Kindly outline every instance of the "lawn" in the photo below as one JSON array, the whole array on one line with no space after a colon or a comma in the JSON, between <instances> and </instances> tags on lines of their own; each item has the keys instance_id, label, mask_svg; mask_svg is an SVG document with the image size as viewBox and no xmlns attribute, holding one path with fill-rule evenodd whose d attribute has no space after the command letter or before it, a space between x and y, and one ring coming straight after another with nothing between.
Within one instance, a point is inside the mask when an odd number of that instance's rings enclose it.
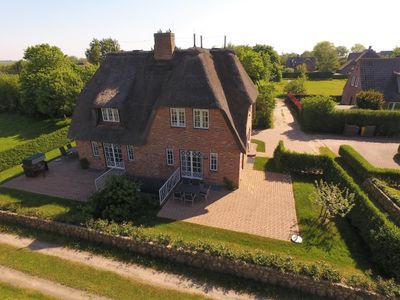
<instances>
[{"instance_id":1,"label":"lawn","mask_svg":"<svg viewBox=\"0 0 400 300\"><path fill-rule=\"evenodd\" d=\"M251 143L253 143L257 145L256 151L259 152L265 152L265 142L260 140L255 139L251 139Z\"/></svg>"},{"instance_id":2,"label":"lawn","mask_svg":"<svg viewBox=\"0 0 400 300\"><path fill-rule=\"evenodd\" d=\"M65 126L69 124L70 120L69 119L61 120L40 120L31 118L17 114L9 113L0 113L0 152L13 147L30 141L42 135L50 133Z\"/></svg>"},{"instance_id":3,"label":"lawn","mask_svg":"<svg viewBox=\"0 0 400 300\"><path fill-rule=\"evenodd\" d=\"M3 244L0 244L0 264L23 272L28 274L49 280L74 288L114 299L205 299L202 296L184 293L154 286L118 275L112 272L102 270L91 267L84 264L68 261L57 257L45 255L26 248L18 248Z\"/></svg>"},{"instance_id":4,"label":"lawn","mask_svg":"<svg viewBox=\"0 0 400 300\"><path fill-rule=\"evenodd\" d=\"M306 92L307 94L316 95L341 95L346 81L345 79L333 79L331 80L307 80L305 84ZM283 90L285 86L289 81L289 79L284 79L275 85L276 89L275 93L277 96L285 93Z\"/></svg>"},{"instance_id":5,"label":"lawn","mask_svg":"<svg viewBox=\"0 0 400 300\"><path fill-rule=\"evenodd\" d=\"M5 283L0 282L0 291L1 299L4 300L16 300L14 299L23 300L48 300L55 299L55 298L47 296L32 290L19 288Z\"/></svg>"},{"instance_id":6,"label":"lawn","mask_svg":"<svg viewBox=\"0 0 400 300\"><path fill-rule=\"evenodd\" d=\"M268 157L256 157L254 161L253 168L254 170L263 171L275 172L279 172L275 166L275 165L272 158Z\"/></svg>"},{"instance_id":7,"label":"lawn","mask_svg":"<svg viewBox=\"0 0 400 300\"><path fill-rule=\"evenodd\" d=\"M300 221L301 233L306 240L305 244L297 245L287 242L226 230L193 224L185 222L168 220L150 216L145 224L145 231L155 234L167 234L174 240L183 239L190 242L198 242L199 240L212 244L224 245L229 248L240 251L264 251L268 253L286 254L304 262L326 261L345 274L359 273L370 268L367 260L363 255L364 251L359 245L360 241L353 231L352 227L345 222L341 223L340 227L332 226L332 232L324 232L325 228L319 228L311 224L319 210L310 203L309 197L313 188L313 182L294 178L294 188L298 217ZM0 207L7 207L7 205L14 205L19 213L44 216L50 219L79 222L80 210L75 201L40 195L40 196L25 192L18 192L2 188L0 196Z\"/></svg>"}]
</instances>

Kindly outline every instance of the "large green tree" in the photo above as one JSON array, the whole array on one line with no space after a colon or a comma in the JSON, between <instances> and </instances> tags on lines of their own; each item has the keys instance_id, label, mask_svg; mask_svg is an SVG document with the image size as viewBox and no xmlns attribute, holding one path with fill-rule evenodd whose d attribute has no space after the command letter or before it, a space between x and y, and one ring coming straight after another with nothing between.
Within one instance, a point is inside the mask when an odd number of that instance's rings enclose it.
<instances>
[{"instance_id":1,"label":"large green tree","mask_svg":"<svg viewBox=\"0 0 400 300\"><path fill-rule=\"evenodd\" d=\"M393 56L396 57L396 56L400 56L400 47L395 47L393 50Z\"/></svg>"},{"instance_id":2,"label":"large green tree","mask_svg":"<svg viewBox=\"0 0 400 300\"><path fill-rule=\"evenodd\" d=\"M111 52L118 52L121 50L118 41L114 39L110 38L100 39L93 39L89 45L89 47L86 51L85 54L88 61L93 64L99 64L103 62L107 54Z\"/></svg>"},{"instance_id":3,"label":"large green tree","mask_svg":"<svg viewBox=\"0 0 400 300\"><path fill-rule=\"evenodd\" d=\"M242 46L233 46L236 53L243 66L250 77L254 82L265 79L269 81L271 74L271 63L268 56L264 55L264 56L257 52L253 50L253 48L249 46L245 46L241 45Z\"/></svg>"},{"instance_id":4,"label":"large green tree","mask_svg":"<svg viewBox=\"0 0 400 300\"><path fill-rule=\"evenodd\" d=\"M31 115L38 114L53 117L58 117L71 114L77 96L83 86L83 82L70 59L57 47L46 44L42 44L29 47L25 50L24 60L26 60L26 64L20 74L22 95L21 98L21 107L24 112Z\"/></svg>"},{"instance_id":5,"label":"large green tree","mask_svg":"<svg viewBox=\"0 0 400 300\"><path fill-rule=\"evenodd\" d=\"M20 84L19 75L15 74L0 73L0 112L7 111L15 111L18 107L20 96Z\"/></svg>"},{"instance_id":6,"label":"large green tree","mask_svg":"<svg viewBox=\"0 0 400 300\"><path fill-rule=\"evenodd\" d=\"M280 63L280 57L273 47L268 45L263 45L258 44L252 48L256 51L256 52L261 54L264 58L268 56L268 61L270 62L271 72L270 79L271 81L280 82L282 78L282 69Z\"/></svg>"},{"instance_id":7,"label":"large green tree","mask_svg":"<svg viewBox=\"0 0 400 300\"><path fill-rule=\"evenodd\" d=\"M330 42L326 41L323 41L316 44L313 49L313 53L317 61L317 66L319 71L335 71L339 65L338 55L337 50L334 44Z\"/></svg>"},{"instance_id":8,"label":"large green tree","mask_svg":"<svg viewBox=\"0 0 400 300\"><path fill-rule=\"evenodd\" d=\"M362 52L367 49L366 48L364 45L363 45L359 43L354 44L351 48L351 52Z\"/></svg>"}]
</instances>

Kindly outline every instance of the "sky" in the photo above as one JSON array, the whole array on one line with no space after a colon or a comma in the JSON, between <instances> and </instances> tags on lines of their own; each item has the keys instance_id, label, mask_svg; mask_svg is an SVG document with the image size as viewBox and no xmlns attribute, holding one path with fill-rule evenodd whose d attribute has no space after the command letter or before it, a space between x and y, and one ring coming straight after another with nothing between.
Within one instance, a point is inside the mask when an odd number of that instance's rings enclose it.
<instances>
[{"instance_id":1,"label":"sky","mask_svg":"<svg viewBox=\"0 0 400 300\"><path fill-rule=\"evenodd\" d=\"M46 43L60 47L65 54L82 57L91 40L111 37L118 40L123 50L151 49L154 42L152 34L160 29L164 31L170 29L175 33L176 45L181 48L193 47L193 33L197 34L199 46L199 36L203 35L203 46L207 48L223 46L224 35L228 36L226 41L235 44L270 44L280 53L296 52L301 54L305 50L311 50L317 42L326 40L349 48L357 42L372 47L376 50L390 50L400 45L400 36L398 32L398 23L400 7L400 0L279 0L204 0L198 1L186 0L171 0L167 1L155 0L78 0L0 0L0 60L17 60L22 58L24 50L29 46L42 43Z\"/></svg>"}]
</instances>

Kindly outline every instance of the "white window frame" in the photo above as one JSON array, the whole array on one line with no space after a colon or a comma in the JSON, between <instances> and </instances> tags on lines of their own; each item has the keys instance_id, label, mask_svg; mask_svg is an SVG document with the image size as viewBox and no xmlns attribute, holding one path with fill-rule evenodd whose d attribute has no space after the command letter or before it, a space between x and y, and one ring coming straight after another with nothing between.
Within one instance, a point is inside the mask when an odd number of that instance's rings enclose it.
<instances>
[{"instance_id":1,"label":"white window frame","mask_svg":"<svg viewBox=\"0 0 400 300\"><path fill-rule=\"evenodd\" d=\"M182 128L186 127L186 121L185 108L170 108L170 119L171 127L177 127Z\"/></svg>"},{"instance_id":2,"label":"white window frame","mask_svg":"<svg viewBox=\"0 0 400 300\"><path fill-rule=\"evenodd\" d=\"M209 127L209 110L207 109L193 109L193 126L194 128L203 129L208 129Z\"/></svg>"},{"instance_id":3,"label":"white window frame","mask_svg":"<svg viewBox=\"0 0 400 300\"><path fill-rule=\"evenodd\" d=\"M214 172L218 171L218 154L216 153L210 153L210 171L214 171Z\"/></svg>"},{"instance_id":4,"label":"white window frame","mask_svg":"<svg viewBox=\"0 0 400 300\"><path fill-rule=\"evenodd\" d=\"M166 151L166 164L169 166L173 166L174 164L174 156L173 149L171 148L167 148Z\"/></svg>"},{"instance_id":5,"label":"white window frame","mask_svg":"<svg viewBox=\"0 0 400 300\"><path fill-rule=\"evenodd\" d=\"M351 86L354 87L355 81L355 76L352 76L351 82Z\"/></svg>"},{"instance_id":6,"label":"white window frame","mask_svg":"<svg viewBox=\"0 0 400 300\"><path fill-rule=\"evenodd\" d=\"M95 141L91 141L92 153L94 157L98 157L100 156L99 151L99 147L97 142Z\"/></svg>"},{"instance_id":7,"label":"white window frame","mask_svg":"<svg viewBox=\"0 0 400 300\"><path fill-rule=\"evenodd\" d=\"M356 77L355 82L355 87L358 87L359 79L360 78Z\"/></svg>"},{"instance_id":8,"label":"white window frame","mask_svg":"<svg viewBox=\"0 0 400 300\"><path fill-rule=\"evenodd\" d=\"M126 146L127 150L127 155L128 161L134 161L135 159L134 149L133 145L128 145Z\"/></svg>"},{"instance_id":9,"label":"white window frame","mask_svg":"<svg viewBox=\"0 0 400 300\"><path fill-rule=\"evenodd\" d=\"M101 108L102 118L103 121L106 122L120 122L120 119L118 109L114 108Z\"/></svg>"}]
</instances>

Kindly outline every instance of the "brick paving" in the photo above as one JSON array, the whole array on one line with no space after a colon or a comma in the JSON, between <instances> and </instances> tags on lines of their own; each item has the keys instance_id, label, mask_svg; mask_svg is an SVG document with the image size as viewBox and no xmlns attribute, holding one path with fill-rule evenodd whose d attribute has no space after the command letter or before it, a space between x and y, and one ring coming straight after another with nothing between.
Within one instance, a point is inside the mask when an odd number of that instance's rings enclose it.
<instances>
[{"instance_id":1,"label":"brick paving","mask_svg":"<svg viewBox=\"0 0 400 300\"><path fill-rule=\"evenodd\" d=\"M222 189L212 191L208 200L196 202L193 206L188 205L184 206L170 198L160 211L158 216L165 218L177 220L181 220L192 223L236 231L282 240L289 240L292 233L298 233L299 229L297 223L294 198L291 179L289 175L251 170L250 168L245 168L242 172L240 182L240 188L232 192Z\"/></svg>"},{"instance_id":2,"label":"brick paving","mask_svg":"<svg viewBox=\"0 0 400 300\"><path fill-rule=\"evenodd\" d=\"M283 101L278 99L276 107L274 111L274 128L260 131L254 134L253 138L261 140L266 143L266 154L269 158L273 156L273 152L279 141L283 140L287 149L302 152L318 154L321 146L326 146L337 153L341 144L346 144L350 145L355 149L371 163L377 167L400 168L400 165L394 160L394 156L397 152L400 142L400 138L393 138L375 137L371 138L363 137L348 137L340 135L320 134L309 134L302 132L299 125L292 115Z\"/></svg>"},{"instance_id":3,"label":"brick paving","mask_svg":"<svg viewBox=\"0 0 400 300\"><path fill-rule=\"evenodd\" d=\"M63 159L53 161L49 163L49 171L45 173L45 178L41 175L33 178L26 177L22 175L11 180L3 184L2 186L30 192L82 201L86 201L89 196L95 191L94 181L101 173L101 171L90 169L84 170L80 168L79 161L76 159L61 158Z\"/></svg>"}]
</instances>

